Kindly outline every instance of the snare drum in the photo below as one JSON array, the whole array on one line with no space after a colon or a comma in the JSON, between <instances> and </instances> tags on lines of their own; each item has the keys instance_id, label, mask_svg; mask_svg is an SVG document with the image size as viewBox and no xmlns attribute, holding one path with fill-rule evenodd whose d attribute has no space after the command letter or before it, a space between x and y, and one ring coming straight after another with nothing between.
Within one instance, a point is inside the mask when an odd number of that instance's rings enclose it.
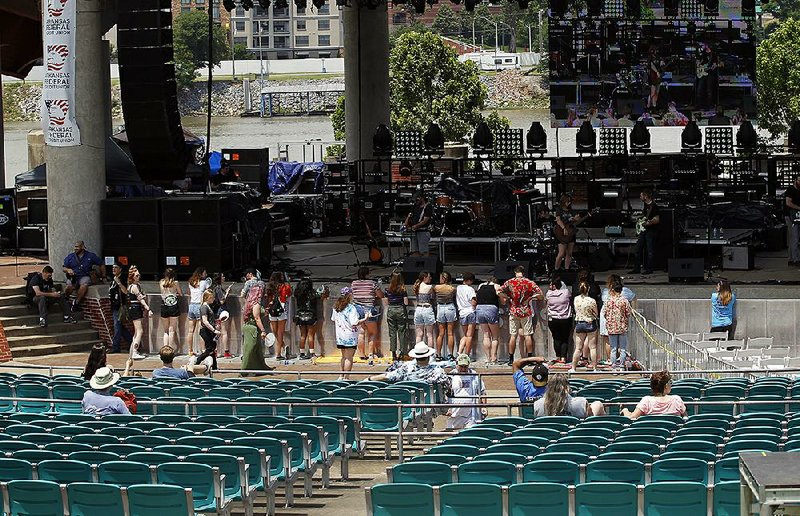
<instances>
[{"instance_id":1,"label":"snare drum","mask_svg":"<svg viewBox=\"0 0 800 516\"><path fill-rule=\"evenodd\" d=\"M470 210L474 213L475 217L480 218L490 217L490 207L489 203L487 203L476 201L478 202L470 202L469 205Z\"/></svg>"},{"instance_id":2,"label":"snare drum","mask_svg":"<svg viewBox=\"0 0 800 516\"><path fill-rule=\"evenodd\" d=\"M445 195L441 195L441 196L436 197L435 202L436 205L442 207L449 208L453 206L453 199L450 197Z\"/></svg>"}]
</instances>

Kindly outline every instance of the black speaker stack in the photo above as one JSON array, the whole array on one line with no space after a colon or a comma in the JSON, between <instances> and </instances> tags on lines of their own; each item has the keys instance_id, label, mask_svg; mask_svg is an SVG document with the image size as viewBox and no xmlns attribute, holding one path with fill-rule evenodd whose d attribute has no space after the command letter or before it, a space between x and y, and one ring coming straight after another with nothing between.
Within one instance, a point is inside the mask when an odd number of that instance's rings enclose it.
<instances>
[{"instance_id":1,"label":"black speaker stack","mask_svg":"<svg viewBox=\"0 0 800 516\"><path fill-rule=\"evenodd\" d=\"M259 190L260 192L265 193L269 191L267 182L269 169L269 148L262 148L248 149L240 148L238 149L222 149L221 153L224 159L227 160L232 170L237 173L239 181Z\"/></svg>"},{"instance_id":2,"label":"black speaker stack","mask_svg":"<svg viewBox=\"0 0 800 516\"><path fill-rule=\"evenodd\" d=\"M101 201L101 211L103 223L103 254L105 262L117 261L126 267L135 265L145 279L159 276L162 270L161 223L160 198L113 198Z\"/></svg>"},{"instance_id":3,"label":"black speaker stack","mask_svg":"<svg viewBox=\"0 0 800 516\"><path fill-rule=\"evenodd\" d=\"M404 259L403 268L403 276L406 284L413 284L416 280L421 272L426 271L432 274L432 284L438 283L440 275L442 271L442 264L437 256L410 256Z\"/></svg>"},{"instance_id":4,"label":"black speaker stack","mask_svg":"<svg viewBox=\"0 0 800 516\"><path fill-rule=\"evenodd\" d=\"M190 155L186 146L178 108L177 93L173 60L173 42L171 4L170 0L127 0L118 4L118 48L122 105L130 151L140 177L145 181L170 181L184 178Z\"/></svg>"}]
</instances>

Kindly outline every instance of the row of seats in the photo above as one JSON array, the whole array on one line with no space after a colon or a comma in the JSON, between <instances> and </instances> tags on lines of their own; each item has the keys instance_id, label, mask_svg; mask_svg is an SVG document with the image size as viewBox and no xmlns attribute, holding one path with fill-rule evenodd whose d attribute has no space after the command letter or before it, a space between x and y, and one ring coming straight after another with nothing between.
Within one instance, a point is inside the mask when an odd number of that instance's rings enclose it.
<instances>
[{"instance_id":1,"label":"row of seats","mask_svg":"<svg viewBox=\"0 0 800 516\"><path fill-rule=\"evenodd\" d=\"M379 484L366 490L367 514L371 516L415 516L437 512L442 516L483 516L487 514L518 516L545 514L549 516L567 516L571 514L602 516L636 516L640 507L644 507L644 514L657 515L708 516L709 493L714 516L739 516L739 482L724 482L710 487L694 482L666 482L654 483L641 487L629 483L609 482L578 485L573 489L561 484L543 482L525 483L504 487L492 483L473 483L443 484L436 487L420 483L398 484Z\"/></svg>"},{"instance_id":2,"label":"row of seats","mask_svg":"<svg viewBox=\"0 0 800 516\"><path fill-rule=\"evenodd\" d=\"M8 500L8 507L4 501L1 505L3 513L15 516L19 515L42 516L78 515L89 516L160 516L164 514L192 516L196 513L192 490L172 485L133 485L126 488L113 485L79 482L69 484L64 491L58 483L41 480L15 480L7 483L0 483L4 500Z\"/></svg>"}]
</instances>

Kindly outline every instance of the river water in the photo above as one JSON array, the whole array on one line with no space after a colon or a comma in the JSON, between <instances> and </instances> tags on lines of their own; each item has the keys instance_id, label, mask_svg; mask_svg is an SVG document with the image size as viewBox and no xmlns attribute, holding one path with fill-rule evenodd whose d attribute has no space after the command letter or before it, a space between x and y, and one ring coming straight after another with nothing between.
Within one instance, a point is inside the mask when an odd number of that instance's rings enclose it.
<instances>
[{"instance_id":1,"label":"river water","mask_svg":"<svg viewBox=\"0 0 800 516\"><path fill-rule=\"evenodd\" d=\"M212 119L211 147L213 151L231 147L251 148L269 147L271 159L277 156L279 146L284 146L288 143L316 139L327 141L333 141L333 131L329 118L325 116L302 116L298 117L253 118L217 117ZM28 170L26 136L28 131L41 128L39 122L6 122L4 136L6 164L6 184L11 186L15 175ZM509 119L513 128L527 128L533 120L548 121L548 110L502 110L501 114ZM184 127L203 137L206 133L206 119L202 117L185 117L183 121ZM290 158L300 160L299 145L290 144ZM123 120L114 120L114 127L122 124Z\"/></svg>"}]
</instances>

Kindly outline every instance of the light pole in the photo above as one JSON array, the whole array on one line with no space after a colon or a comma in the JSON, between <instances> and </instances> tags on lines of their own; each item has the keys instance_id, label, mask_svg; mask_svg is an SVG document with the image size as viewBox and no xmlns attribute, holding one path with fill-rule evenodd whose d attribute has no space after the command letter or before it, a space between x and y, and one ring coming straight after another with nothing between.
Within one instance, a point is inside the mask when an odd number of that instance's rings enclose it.
<instances>
[{"instance_id":1,"label":"light pole","mask_svg":"<svg viewBox=\"0 0 800 516\"><path fill-rule=\"evenodd\" d=\"M543 11L541 8L538 12L538 47L540 58L541 60L542 48L543 50L542 32L543 34L542 27L542 19Z\"/></svg>"},{"instance_id":2,"label":"light pole","mask_svg":"<svg viewBox=\"0 0 800 516\"><path fill-rule=\"evenodd\" d=\"M234 27L234 23L232 19L229 20L231 47L232 74L232 79L235 83L236 80L235 59L235 46Z\"/></svg>"},{"instance_id":3,"label":"light pole","mask_svg":"<svg viewBox=\"0 0 800 516\"><path fill-rule=\"evenodd\" d=\"M473 45L475 41L475 18L481 18L495 25L495 60L494 58L495 72L498 68L498 63L497 56L499 49L499 24L502 24L511 29L509 25L503 22L499 22L497 21L481 15L476 15L473 19L472 25L473 37Z\"/></svg>"}]
</instances>

